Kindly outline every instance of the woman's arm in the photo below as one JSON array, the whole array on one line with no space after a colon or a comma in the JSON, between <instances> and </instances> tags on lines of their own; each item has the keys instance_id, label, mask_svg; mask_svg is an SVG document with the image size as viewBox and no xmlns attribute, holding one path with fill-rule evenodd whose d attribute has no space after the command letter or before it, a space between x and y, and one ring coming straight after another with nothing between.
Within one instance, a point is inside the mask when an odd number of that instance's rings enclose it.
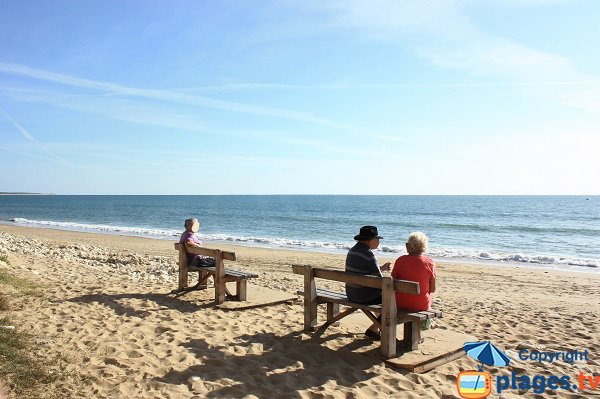
<instances>
[{"instance_id":1,"label":"woman's arm","mask_svg":"<svg viewBox=\"0 0 600 399\"><path fill-rule=\"evenodd\" d=\"M434 293L436 290L436 279L435 277L431 277L429 281L429 289L430 293Z\"/></svg>"},{"instance_id":2,"label":"woman's arm","mask_svg":"<svg viewBox=\"0 0 600 399\"><path fill-rule=\"evenodd\" d=\"M191 238L189 238L185 243L186 247L200 247L202 246L197 243Z\"/></svg>"}]
</instances>

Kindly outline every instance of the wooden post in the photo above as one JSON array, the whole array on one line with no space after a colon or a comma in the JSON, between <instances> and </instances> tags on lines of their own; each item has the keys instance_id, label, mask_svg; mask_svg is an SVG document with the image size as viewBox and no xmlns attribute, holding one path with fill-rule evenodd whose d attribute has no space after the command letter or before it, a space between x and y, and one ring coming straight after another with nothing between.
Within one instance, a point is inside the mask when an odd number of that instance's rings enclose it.
<instances>
[{"instance_id":1,"label":"wooden post","mask_svg":"<svg viewBox=\"0 0 600 399\"><path fill-rule=\"evenodd\" d=\"M215 281L215 300L216 304L224 304L226 295L224 261L220 250L215 250L215 273L214 277Z\"/></svg>"},{"instance_id":2,"label":"wooden post","mask_svg":"<svg viewBox=\"0 0 600 399\"><path fill-rule=\"evenodd\" d=\"M340 305L336 303L327 302L327 321L329 324L333 324L332 321L335 317L339 315L340 311L339 313ZM335 323L336 325L340 323Z\"/></svg>"},{"instance_id":3,"label":"wooden post","mask_svg":"<svg viewBox=\"0 0 600 399\"><path fill-rule=\"evenodd\" d=\"M188 285L188 270L187 255L185 247L185 244L179 244L179 281L178 288L180 291L185 289Z\"/></svg>"},{"instance_id":4,"label":"wooden post","mask_svg":"<svg viewBox=\"0 0 600 399\"><path fill-rule=\"evenodd\" d=\"M247 299L247 280L243 279L244 280L239 280L236 282L237 288L237 299L240 301L246 301Z\"/></svg>"},{"instance_id":5,"label":"wooden post","mask_svg":"<svg viewBox=\"0 0 600 399\"><path fill-rule=\"evenodd\" d=\"M397 311L393 281L392 277L384 277L382 280L382 302L381 325L381 353L386 358L393 358L396 354L396 337Z\"/></svg>"},{"instance_id":6,"label":"wooden post","mask_svg":"<svg viewBox=\"0 0 600 399\"><path fill-rule=\"evenodd\" d=\"M420 342L420 321L406 321L404 324L404 334L403 343L407 350L411 351L417 349Z\"/></svg>"},{"instance_id":7,"label":"wooden post","mask_svg":"<svg viewBox=\"0 0 600 399\"><path fill-rule=\"evenodd\" d=\"M313 269L311 266L305 266L304 273L304 331L311 331L315 329L317 325L317 301L316 284Z\"/></svg>"}]
</instances>

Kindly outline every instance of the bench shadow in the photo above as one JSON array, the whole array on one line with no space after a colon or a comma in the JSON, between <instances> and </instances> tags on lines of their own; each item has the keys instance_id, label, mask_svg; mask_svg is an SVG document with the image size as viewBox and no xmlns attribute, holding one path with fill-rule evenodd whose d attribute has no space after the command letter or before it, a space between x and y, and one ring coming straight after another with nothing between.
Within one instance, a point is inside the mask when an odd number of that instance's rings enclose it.
<instances>
[{"instance_id":1,"label":"bench shadow","mask_svg":"<svg viewBox=\"0 0 600 399\"><path fill-rule=\"evenodd\" d=\"M300 397L299 391L310 389L320 390L324 384L333 385L335 390L346 388L351 389L355 384L366 381L379 375L369 369L374 366L382 364L382 360L378 355L378 348L366 352L358 353L353 351L366 345L365 340L357 340L335 351L320 344L348 334L338 333L330 334L327 338L319 337L307 338L302 332L292 332L282 336L271 333L248 334L237 337L233 341L214 346L208 344L202 339L193 339L181 345L199 358L200 362L181 371L172 369L162 377L158 377L153 380L164 384L187 385L190 390L200 389L203 397L212 398L235 398L250 395L263 398L266 390L277 391L277 397L293 398ZM200 388L196 388L188 379L193 376L200 377Z\"/></svg>"},{"instance_id":2,"label":"bench shadow","mask_svg":"<svg viewBox=\"0 0 600 399\"><path fill-rule=\"evenodd\" d=\"M214 298L206 299L183 300L179 298L188 292L171 292L169 293L133 293L105 294L103 293L82 295L77 297L69 298L68 301L87 304L96 302L108 306L118 315L124 315L130 317L138 317L143 318L153 312L159 311L162 309L136 309L127 305L122 303L123 300L133 299L151 301L164 308L168 308L176 310L183 313L192 313L204 309L215 307Z\"/></svg>"}]
</instances>

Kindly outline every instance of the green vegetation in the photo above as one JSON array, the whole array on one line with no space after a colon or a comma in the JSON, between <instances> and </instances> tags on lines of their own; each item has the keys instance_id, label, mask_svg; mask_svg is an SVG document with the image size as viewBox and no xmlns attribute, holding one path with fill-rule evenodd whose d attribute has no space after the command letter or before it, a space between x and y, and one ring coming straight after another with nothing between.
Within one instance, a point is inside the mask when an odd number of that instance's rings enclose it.
<instances>
[{"instance_id":1,"label":"green vegetation","mask_svg":"<svg viewBox=\"0 0 600 399\"><path fill-rule=\"evenodd\" d=\"M8 298L7 296L0 294L0 311L6 311L10 309Z\"/></svg>"},{"instance_id":2,"label":"green vegetation","mask_svg":"<svg viewBox=\"0 0 600 399\"><path fill-rule=\"evenodd\" d=\"M0 261L2 261L8 264L10 264L10 262L7 255L0 255Z\"/></svg>"},{"instance_id":3,"label":"green vegetation","mask_svg":"<svg viewBox=\"0 0 600 399\"><path fill-rule=\"evenodd\" d=\"M27 397L31 398L40 397L37 393L41 385L51 383L60 378L60 374L54 374L48 369L48 365L44 363L31 354L30 348L32 347L31 337L26 334L15 329L0 328L0 379L19 397ZM3 316L0 320L0 326L11 326L11 321Z\"/></svg>"},{"instance_id":4,"label":"green vegetation","mask_svg":"<svg viewBox=\"0 0 600 399\"><path fill-rule=\"evenodd\" d=\"M37 352L45 350L33 341L36 337L20 329L17 323L5 313L11 309L7 294L0 295L0 380L7 389L18 398L55 398L64 397L63 393L58 393L54 388L70 374L64 370L68 362L60 353L52 359L39 356ZM39 296L41 292L41 286L25 279L14 276L4 271L0 271L0 292L15 292L15 297Z\"/></svg>"},{"instance_id":5,"label":"green vegetation","mask_svg":"<svg viewBox=\"0 0 600 399\"><path fill-rule=\"evenodd\" d=\"M0 285L9 286L15 289L20 293L26 295L39 296L43 295L41 290L42 286L25 279L17 277L5 271L0 271Z\"/></svg>"}]
</instances>

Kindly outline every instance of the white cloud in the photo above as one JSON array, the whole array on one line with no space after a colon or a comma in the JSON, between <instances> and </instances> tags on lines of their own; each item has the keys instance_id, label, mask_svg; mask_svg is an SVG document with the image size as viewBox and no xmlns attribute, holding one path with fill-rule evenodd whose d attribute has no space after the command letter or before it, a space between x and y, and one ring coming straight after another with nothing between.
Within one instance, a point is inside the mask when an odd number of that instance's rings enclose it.
<instances>
[{"instance_id":1,"label":"white cloud","mask_svg":"<svg viewBox=\"0 0 600 399\"><path fill-rule=\"evenodd\" d=\"M469 17L468 7L485 4L489 7L507 7L551 5L560 1L545 0L513 1L508 2L499 1L489 2L481 0L466 1L436 0L429 1L395 0L377 0L371 1L341 0L336 2L310 3L315 7L331 13L331 26L337 29L344 29L354 33L361 38L370 37L379 40L397 41L413 49L417 55L440 67L466 71L476 75L506 79L517 84L539 89L529 90L525 94L550 99L563 105L596 113L600 111L600 86L587 87L581 83L562 88L551 88L566 82L599 82L600 77L580 71L572 61L562 56L535 49L488 32L481 28Z\"/></svg>"},{"instance_id":2,"label":"white cloud","mask_svg":"<svg viewBox=\"0 0 600 399\"><path fill-rule=\"evenodd\" d=\"M48 149L46 145L38 140L30 134L30 132L22 126L5 112L0 107L0 114L12 124L21 134L27 141L34 143L34 145L48 155L54 160L66 165L70 166L74 166L72 163L66 160L52 151Z\"/></svg>"},{"instance_id":3,"label":"white cloud","mask_svg":"<svg viewBox=\"0 0 600 399\"><path fill-rule=\"evenodd\" d=\"M350 126L323 118L309 113L262 106L214 99L206 97L165 90L149 89L143 89L121 85L115 83L85 79L34 68L18 64L0 62L0 72L18 75L74 87L91 89L128 97L137 97L174 103L182 103L202 107L226 111L284 118L286 119L342 129L352 130Z\"/></svg>"}]
</instances>

